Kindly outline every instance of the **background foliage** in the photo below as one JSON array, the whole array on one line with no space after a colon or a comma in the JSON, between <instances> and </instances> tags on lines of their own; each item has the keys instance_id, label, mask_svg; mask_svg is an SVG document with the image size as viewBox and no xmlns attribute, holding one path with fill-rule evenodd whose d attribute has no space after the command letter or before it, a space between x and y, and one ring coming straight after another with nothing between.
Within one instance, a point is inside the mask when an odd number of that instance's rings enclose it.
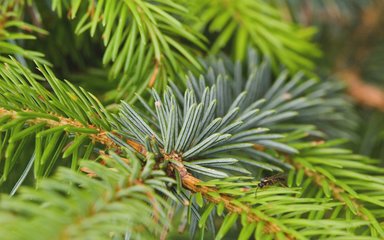
<instances>
[{"instance_id":1,"label":"background foliage","mask_svg":"<svg viewBox=\"0 0 384 240\"><path fill-rule=\"evenodd\" d=\"M197 1L169 0L83 1L73 0L36 1L28 0L12 1L0 0L0 189L2 193L0 204L0 235L5 239L181 239L189 238L212 239L236 238L243 239L381 239L384 235L382 144L382 119L381 90L368 84L381 85L381 27L384 5L379 1L304 1L282 0Z\"/></svg>"}]
</instances>

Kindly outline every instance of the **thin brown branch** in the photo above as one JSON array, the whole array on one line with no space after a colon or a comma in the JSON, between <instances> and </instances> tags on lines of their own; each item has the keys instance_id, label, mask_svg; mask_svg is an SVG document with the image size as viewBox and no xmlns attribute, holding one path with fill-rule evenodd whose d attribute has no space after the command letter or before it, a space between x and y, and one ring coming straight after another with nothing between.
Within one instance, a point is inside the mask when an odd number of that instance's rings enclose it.
<instances>
[{"instance_id":1,"label":"thin brown branch","mask_svg":"<svg viewBox=\"0 0 384 240\"><path fill-rule=\"evenodd\" d=\"M194 193L201 193L204 198L208 201L215 204L223 203L227 211L233 213L239 214L246 213L248 222L262 222L266 223L264 229L265 233L270 234L284 231L279 227L279 226L259 216L253 211L251 207L245 204L241 204L233 198L227 195L223 194L217 194L217 189L201 185L202 181L195 177L190 174L182 163L183 161L181 157L177 153L165 154L163 151L164 160L169 160L171 159L177 161L178 165L174 163L168 164L167 175L173 176L174 171L177 171L180 176L183 185L185 189L190 191ZM131 141L127 141L128 144L139 152L145 155L146 153L145 148L138 143ZM296 239L289 233L285 232L286 239ZM104 157L108 157L108 154L101 152ZM87 169L85 171L88 175L92 176L92 173L86 171ZM184 203L187 205L190 203Z\"/></svg>"},{"instance_id":2,"label":"thin brown branch","mask_svg":"<svg viewBox=\"0 0 384 240\"><path fill-rule=\"evenodd\" d=\"M341 193L345 192L346 191L342 188L338 186L333 182L328 180L325 176L318 172L308 168L300 164L295 162L294 159L290 158L289 156L285 155L285 161L289 163L297 170L304 170L304 174L308 177L312 179L315 184L321 188L323 187L324 181L327 181L327 183L334 199L344 204L346 204L346 200L342 197ZM349 196L350 201L357 210L357 215L361 217L364 220L368 220L369 218L363 214L363 212L364 206L360 204L356 198L350 197Z\"/></svg>"},{"instance_id":3,"label":"thin brown branch","mask_svg":"<svg viewBox=\"0 0 384 240\"><path fill-rule=\"evenodd\" d=\"M372 107L381 111L384 111L384 90L365 82L361 73L361 69L369 55L374 51L375 42L378 38L377 35L381 32L384 21L384 1L376 1L362 11L359 24L352 33L351 38L345 43L343 51L342 49L336 62L336 73L347 85L348 92L356 102L364 106ZM353 52L349 53L352 48Z\"/></svg>"},{"instance_id":4,"label":"thin brown branch","mask_svg":"<svg viewBox=\"0 0 384 240\"><path fill-rule=\"evenodd\" d=\"M179 173L182 184L184 188L194 193L201 193L204 198L208 201L215 204L223 203L227 211L238 214L246 213L248 222L266 222L265 231L267 233L272 233L281 232L282 230L279 226L264 219L253 212L250 206L236 202L234 198L224 194L210 194L213 193L217 193L217 188L201 185L202 181L191 174L188 171L182 163L183 159L176 153L172 153L168 155L163 153L164 155L164 159L171 159L176 161L177 163L172 163L168 165L168 175L171 175L175 170ZM313 179L316 185L323 187L323 181L328 181L327 184L328 184L333 197L340 202L346 204L345 201L341 194L346 191L334 183L330 181L323 175L300 164L296 163L292 157L285 154L285 161L289 163L298 170L303 169L306 176ZM357 215L361 217L364 221L370 218L363 214L364 206L358 202L358 199L349 196L350 201L357 210ZM143 147L136 143L132 142L133 143L128 142L129 144L142 152ZM265 150L261 146L255 144L255 148L261 151ZM294 239L294 237L285 232L287 239ZM322 144L325 141L317 141L312 143L315 145Z\"/></svg>"},{"instance_id":5,"label":"thin brown branch","mask_svg":"<svg viewBox=\"0 0 384 240\"><path fill-rule=\"evenodd\" d=\"M315 182L316 185L322 188L323 184L323 181L327 181L327 185L328 184L333 197L340 202L346 204L346 203L341 194L346 191L337 185L333 182L328 180L324 175L316 171L310 169L296 162L292 156L285 154L280 152L279 154L284 157L284 161L288 163L292 166L297 170L304 170L304 174ZM357 210L357 215L359 216L364 220L368 220L368 217L363 214L364 206L358 202L358 199L349 196L350 201L354 206ZM326 143L322 140L312 142L313 146L320 145ZM266 150L255 143L254 148L260 151Z\"/></svg>"},{"instance_id":6,"label":"thin brown branch","mask_svg":"<svg viewBox=\"0 0 384 240\"><path fill-rule=\"evenodd\" d=\"M39 117L27 120L26 123L31 125L41 123L46 123L46 126L53 128L54 127L66 126L70 126L78 128L82 128L93 129L99 132L95 134L89 134L88 136L92 141L100 143L104 145L109 149L116 149L119 147L107 136L107 132L95 126L90 124L87 126L85 126L81 123L73 119L67 118L54 113L48 113L59 120L56 121L52 119L42 118ZM9 116L13 119L20 118L19 113L13 110L9 110L0 107L0 117L5 116ZM23 112L32 112L29 110L24 108Z\"/></svg>"},{"instance_id":7,"label":"thin brown branch","mask_svg":"<svg viewBox=\"0 0 384 240\"><path fill-rule=\"evenodd\" d=\"M148 87L151 88L154 86L155 82L155 81L157 78L157 77L159 70L159 64L160 64L158 60L155 60L155 64L154 69L149 82Z\"/></svg>"},{"instance_id":8,"label":"thin brown branch","mask_svg":"<svg viewBox=\"0 0 384 240\"><path fill-rule=\"evenodd\" d=\"M180 175L181 180L184 187L188 190L194 193L201 193L204 198L208 201L215 204L223 203L227 211L238 214L246 213L248 222L265 222L266 224L264 229L266 233L272 233L281 232L282 230L279 226L267 220L262 218L252 211L252 208L247 205L238 203L237 201L236 204L234 199L227 195L221 194L210 194L213 193L217 193L217 189L210 187L201 185L201 180L191 175L184 166L181 162L178 164L170 164L171 171L177 171ZM287 233L286 234L287 239L295 239Z\"/></svg>"},{"instance_id":9,"label":"thin brown branch","mask_svg":"<svg viewBox=\"0 0 384 240\"><path fill-rule=\"evenodd\" d=\"M347 85L347 89L350 96L352 96L355 101L360 104L369 107L377 109L384 112L384 90L377 87L364 82L361 78L361 75L356 71L352 69L346 69L339 72L338 75Z\"/></svg>"}]
</instances>

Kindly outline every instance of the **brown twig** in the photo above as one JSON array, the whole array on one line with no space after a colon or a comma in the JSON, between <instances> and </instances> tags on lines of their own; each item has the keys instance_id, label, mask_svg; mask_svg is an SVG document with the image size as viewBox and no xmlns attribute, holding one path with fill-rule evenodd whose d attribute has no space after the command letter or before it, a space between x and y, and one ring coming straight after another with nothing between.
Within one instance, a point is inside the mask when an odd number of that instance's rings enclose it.
<instances>
[{"instance_id":1,"label":"brown twig","mask_svg":"<svg viewBox=\"0 0 384 240\"><path fill-rule=\"evenodd\" d=\"M327 181L326 176L316 171L310 169L295 161L293 157L284 153L279 152L279 155L283 156L284 161L288 163L292 166L297 170L304 170L304 174L315 182L315 184L321 188L323 185L323 181ZM346 191L331 181L328 181L327 184L328 184L333 197L340 202L346 204L346 202L340 194ZM360 204L356 198L349 197L350 201L358 211L357 214L359 216L364 220L368 220L368 217L365 215L363 213L364 206ZM319 140L317 141L313 141L311 144L314 146L320 145L326 142L323 140ZM260 151L266 150L255 143L254 148Z\"/></svg>"},{"instance_id":2,"label":"brown twig","mask_svg":"<svg viewBox=\"0 0 384 240\"><path fill-rule=\"evenodd\" d=\"M304 170L304 174L308 177L312 179L313 179L314 183L322 189L323 183L324 185L323 181L327 181L327 183L329 186L330 191L332 194L333 198L342 203L346 204L346 200L342 197L341 193L345 192L345 190L334 183L334 182L330 181L323 175L318 172L308 168L294 161L294 159L287 155L285 155L285 161L289 163L291 165L297 170ZM357 215L361 217L364 220L368 220L369 218L363 214L363 212L364 206L359 203L358 200L352 197L349 197L350 201L356 209L357 211ZM313 144L322 144L323 142L321 141L320 142L316 142Z\"/></svg>"},{"instance_id":3,"label":"brown twig","mask_svg":"<svg viewBox=\"0 0 384 240\"><path fill-rule=\"evenodd\" d=\"M346 69L338 72L338 76L347 84L347 90L350 96L352 96L355 101L360 104L369 107L377 109L384 112L384 90L372 85L365 83L361 78L361 74L353 69Z\"/></svg>"},{"instance_id":4,"label":"brown twig","mask_svg":"<svg viewBox=\"0 0 384 240\"><path fill-rule=\"evenodd\" d=\"M155 64L154 69L149 82L148 87L151 88L154 86L155 82L156 79L159 71L159 61L157 60L155 60Z\"/></svg>"},{"instance_id":5,"label":"brown twig","mask_svg":"<svg viewBox=\"0 0 384 240\"><path fill-rule=\"evenodd\" d=\"M377 33L381 31L384 20L383 16L384 12L384 1L376 1L370 6L366 8L362 11L360 24L355 29L352 35L352 39L349 39L347 43L344 47L344 50L340 51L339 59L336 62L336 69L335 71L337 76L346 83L349 95L357 101L360 105L371 107L379 110L384 111L384 90L376 86L364 82L361 72L361 68L369 55L374 49L375 44L373 44L373 40L377 39ZM351 49L354 49L352 56L347 52Z\"/></svg>"},{"instance_id":6,"label":"brown twig","mask_svg":"<svg viewBox=\"0 0 384 240\"><path fill-rule=\"evenodd\" d=\"M31 124L46 123L46 126L52 127L69 126L80 128L88 128L93 129L99 132L95 134L90 134L88 135L91 140L95 142L98 142L104 145L109 149L116 149L118 148L117 144L110 139L107 135L107 132L103 130L98 128L95 126L90 124L87 126L85 126L81 123L73 119L67 118L54 113L49 114L58 119L57 121L52 119L42 118L39 117L27 120L26 123ZM13 119L20 118L18 112L13 110L9 110L0 107L0 117L5 116L9 116ZM22 112L32 112L28 109L23 109Z\"/></svg>"},{"instance_id":7,"label":"brown twig","mask_svg":"<svg viewBox=\"0 0 384 240\"><path fill-rule=\"evenodd\" d=\"M215 204L223 203L227 211L238 214L246 213L248 222L260 222L262 221L267 223L264 228L266 233L275 233L283 231L279 226L267 220L262 218L252 211L252 208L247 205L238 203L238 202L235 203L234 199L227 195L221 194L210 194L213 193L217 193L217 189L211 187L205 186L200 184L201 180L195 177L190 174L182 163L183 162L179 162L179 164L170 164L170 172L177 171L180 175L181 181L183 186L188 190L194 193L201 193L204 198L208 201ZM286 234L287 239L295 239L287 233Z\"/></svg>"}]
</instances>

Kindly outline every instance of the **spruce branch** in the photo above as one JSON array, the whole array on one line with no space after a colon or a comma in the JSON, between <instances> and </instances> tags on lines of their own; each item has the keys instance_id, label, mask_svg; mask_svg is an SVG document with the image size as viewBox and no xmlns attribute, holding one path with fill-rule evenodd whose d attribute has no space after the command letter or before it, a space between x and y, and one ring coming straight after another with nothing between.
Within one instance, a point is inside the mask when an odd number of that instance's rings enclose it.
<instances>
[{"instance_id":1,"label":"spruce branch","mask_svg":"<svg viewBox=\"0 0 384 240\"><path fill-rule=\"evenodd\" d=\"M69 18L82 17L76 28L75 33L80 34L90 30L91 37L96 35L98 26L102 26L103 30L102 37L106 49L103 58L103 64L113 63L110 73L111 78L115 79L119 77L119 85L114 94L116 100L135 98L134 92L141 93L147 87L163 88L166 84L168 77L173 78L187 67L191 69L201 70L201 66L193 53L200 50L205 49L202 36L197 32L187 26L185 22L191 17L189 11L184 7L176 2L170 1L146 1L142 0L126 1L91 1L82 3L78 2L69 3L61 0L55 0L51 5L60 15L65 8L68 12Z\"/></svg>"},{"instance_id":2,"label":"spruce branch","mask_svg":"<svg viewBox=\"0 0 384 240\"><path fill-rule=\"evenodd\" d=\"M286 119L291 119L291 123L298 123L302 124L309 123L315 126L328 136L332 138L341 138L354 139L352 131L356 126L357 117L349 100L343 93L345 87L341 84L328 81L321 82L314 79L307 79L300 72L292 76L283 70L273 78L267 63L263 63L254 50L249 49L248 52L245 74L243 74L244 70L239 63L234 63L225 56L218 59L212 57L206 65L208 72L205 76L209 83L208 85L213 85L215 77L221 75L226 77L233 85L228 84L227 88L235 90L225 90L229 92L233 91L233 95L227 99L225 104L232 101L240 92L242 88L250 91L249 95L253 96L248 103L264 101L261 105L264 109L269 108L283 111L294 111L298 113L293 116L286 116ZM246 84L253 77L259 79L252 84ZM195 89L196 84L188 87ZM270 93L265 93L268 89ZM285 119L279 119L280 122ZM269 100L270 104L266 104Z\"/></svg>"},{"instance_id":3,"label":"spruce branch","mask_svg":"<svg viewBox=\"0 0 384 240\"><path fill-rule=\"evenodd\" d=\"M38 117L38 113L32 111L28 109L23 109L19 111L8 110L0 107L0 119L6 119L8 121L16 120L31 114L31 118L35 113L36 118L32 118L25 121L25 124L31 126L35 125L44 124L48 128L54 128L67 127L67 131L71 133L70 128L77 128L81 132L90 132L94 131L96 133L89 134L88 137L95 143L97 142L105 146L109 149L117 149L119 146L108 137L108 132L100 129L95 126L91 124L85 126L81 123L73 119L61 116L54 113L50 113L46 118L42 117Z\"/></svg>"},{"instance_id":4,"label":"spruce branch","mask_svg":"<svg viewBox=\"0 0 384 240\"><path fill-rule=\"evenodd\" d=\"M11 198L3 195L0 205L0 217L2 225L0 231L3 239L102 239L113 237L127 237L153 239L161 230L162 226L170 225L166 220L166 210L169 206L163 199L162 193L171 195L166 188L166 184L173 183L172 179L166 177L164 172L153 169L153 161L149 157L142 170L140 166L141 162L131 153L120 154L129 158L129 163L122 161L120 157L112 153L107 157L103 157L103 162L106 166L96 162L85 160L80 163L81 167L93 173L94 177L85 176L82 172L76 172L66 168L60 168L54 177L42 180L38 185L38 189L26 188L21 188L17 195ZM59 214L60 218L54 217Z\"/></svg>"},{"instance_id":5,"label":"spruce branch","mask_svg":"<svg viewBox=\"0 0 384 240\"><path fill-rule=\"evenodd\" d=\"M50 65L50 63L44 59L44 54L36 51L28 50L23 48L21 42L27 40L33 40L37 38L31 33L44 35L48 34L48 32L36 26L23 21L23 13L22 8L24 5L24 3L16 3L13 1L2 1L0 8L0 62L10 62L8 55L12 55L25 64L26 64L25 59L38 62L42 64Z\"/></svg>"},{"instance_id":6,"label":"spruce branch","mask_svg":"<svg viewBox=\"0 0 384 240\"><path fill-rule=\"evenodd\" d=\"M291 162L282 160L279 152L285 152L292 161L299 161L309 154L303 146L307 146L306 139L310 136L323 136L306 125L315 118L309 113L322 112L333 112L339 105L332 102L333 108L323 108L324 100L327 104L333 100L324 94L333 94L325 84L309 80L303 80L300 75L295 75L291 81L285 83L286 73L281 74L273 84L269 84L270 78L267 64L258 65L251 59L249 68L253 71L248 78L241 76L242 68L238 65L232 69L237 81L235 85L225 69L231 69L231 62L222 61L214 62L206 75L198 80L190 74L187 84L188 88L183 95L173 83L172 88L168 88L161 99L156 91L152 91L154 102L154 109L141 100L143 107L148 110L147 114L137 112L135 107L123 102L117 125L120 134L145 149L138 152L145 156L146 151L154 153L160 167L164 168L169 176L174 177L184 189L202 195L206 200L216 204L221 201L229 213L222 226L223 232L227 232L234 222L240 212L244 210L249 215L249 209L253 209L252 205L239 206L238 199L228 198L226 194L242 195L230 189L224 190L212 188L201 188L202 180L214 178L225 185L229 181L227 177L259 170L274 171L285 171L296 166ZM344 176L338 176L340 186L332 185L334 191L342 189L347 192L342 203L336 201L325 212L342 204L349 204L348 199L357 198L343 181ZM308 233L296 232L282 223L276 228L283 231L275 234L290 234L297 238L302 238ZM367 218L358 219L351 234L356 234L368 224L367 219L377 221L374 214ZM312 212L313 221L324 221L324 225L318 225L321 228L339 218L337 215L330 219L323 219L323 214ZM320 128L337 122L337 118L317 119ZM316 93L307 90L316 85L325 88ZM372 234L380 233L380 226L373 224L375 229ZM341 166L345 167L349 164L357 164L352 161L344 161ZM347 234L339 229L331 234L342 235ZM186 198L182 193L178 193L182 203ZM309 164L313 158L308 157L308 161L301 164ZM317 195L310 195L309 198L319 199ZM273 133L267 133L266 125ZM310 214L313 207L306 208ZM221 192L218 196L211 192ZM354 156L343 156L347 159ZM322 231L313 230L318 234ZM299 103L305 97L306 101ZM325 172L314 168L323 174ZM299 169L298 176L302 176ZM365 169L369 166L363 164ZM217 235L222 237L223 233ZM231 224L227 225L228 220Z\"/></svg>"},{"instance_id":7,"label":"spruce branch","mask_svg":"<svg viewBox=\"0 0 384 240\"><path fill-rule=\"evenodd\" d=\"M371 220L367 216L362 220L354 220L350 221L346 224L337 218L319 220L318 218L312 219L300 219L284 222L281 213L288 213L289 219L296 210L299 214L335 210L340 204L308 198L302 198L292 197L296 194L301 195L301 192L296 189L276 188L260 189L255 196L255 188L259 183L254 181L252 177L233 177L221 180L219 179L204 182L192 175L183 164L182 158L176 154L165 155L163 160L172 163L167 165L166 172L172 177L179 175L182 186L187 190L195 194L195 200L200 208L207 204L205 212L201 216L199 222L199 226L204 228L206 223L208 214L212 214L214 208L217 208L217 215L222 215L223 210L219 210L220 206L228 212L223 222L230 221L227 219L237 219L240 215L243 228L238 239L247 239L254 233L256 239L263 237L282 237L286 239L307 239L308 236L320 236L322 233L328 237L332 236L349 237L353 238L357 236L350 232L351 227L357 228L367 226ZM221 240L235 222L230 225L223 224L215 238ZM285 204L293 204L283 210L279 204L282 201L286 201ZM209 203L204 204L196 194L199 195ZM279 217L275 219L272 209L276 210ZM323 231L332 225L334 230L325 232ZM318 176L307 170L309 177ZM262 203L272 205L266 208ZM273 203L275 197L277 202L275 207ZM285 193L288 199L283 200ZM191 205L187 200L186 206ZM310 225L311 229L304 229ZM278 199L275 195L279 195ZM262 198L266 195L266 199Z\"/></svg>"},{"instance_id":8,"label":"spruce branch","mask_svg":"<svg viewBox=\"0 0 384 240\"><path fill-rule=\"evenodd\" d=\"M377 208L382 208L384 204L380 196L377 196L377 192L381 192L383 180L381 176L384 171L382 168L373 166L374 161L362 156L351 154L350 151L336 147L337 142L320 142L312 144L299 144L295 145L300 151L300 155L293 157L285 156L285 161L289 162L296 170L291 172L291 177L287 184L290 186L303 186L303 195L307 197L322 196L330 197L342 203L345 207L341 211L334 216L341 216L344 211L346 219L354 216L370 222L370 235L375 235L384 236L384 229L379 222L383 215L375 210ZM314 185L317 186L314 191ZM325 158L329 160L324 161Z\"/></svg>"},{"instance_id":9,"label":"spruce branch","mask_svg":"<svg viewBox=\"0 0 384 240\"><path fill-rule=\"evenodd\" d=\"M71 158L71 169L77 169L79 158L91 158L96 149L115 148L116 144L107 137L107 132L111 131L111 125L114 121L114 117L101 104L95 97L83 89L74 87L71 83L59 81L48 67L37 64L40 75L33 73L13 59L0 67L0 120L1 124L0 131L0 158L5 160L2 167L1 180L2 184L9 179L8 186L14 189L18 188L23 181L14 182L9 178L10 172L14 176L20 174L21 179L32 171L34 180L49 175L59 159ZM23 150L26 145L32 146L29 154ZM45 88L41 83L48 83L52 91ZM16 169L24 170L23 173L12 172ZM30 160L33 164L26 164Z\"/></svg>"},{"instance_id":10,"label":"spruce branch","mask_svg":"<svg viewBox=\"0 0 384 240\"><path fill-rule=\"evenodd\" d=\"M267 220L253 212L251 208L246 205L242 205L234 201L235 200L227 195L221 194L216 194L218 191L218 189L213 187L208 187L210 182L204 183L199 179L190 174L182 163L171 165L169 170L172 172L177 171L181 178L182 185L188 190L194 193L199 193L208 201L215 204L223 204L225 208L229 213L234 214L245 214L247 217L247 221L251 224L255 222L257 223L262 221L266 223L266 225L264 228L264 233L269 234L274 234L279 232L282 230L277 225ZM286 237L289 239L293 238L290 234L286 233ZM250 189L244 189L244 191L250 191Z\"/></svg>"},{"instance_id":11,"label":"spruce branch","mask_svg":"<svg viewBox=\"0 0 384 240\"><path fill-rule=\"evenodd\" d=\"M233 1L220 0L192 2L183 7L184 0L144 0L52 1L52 8L60 15L66 10L68 18L78 18L76 34L87 32L92 36L100 36L106 47L103 59L105 65L111 64L110 77L119 87L103 95L123 102L105 108L94 95L66 81L59 80L37 52L23 52L24 40L31 38L22 19L34 22L33 16L23 17L25 10L35 12L34 5L23 8L32 1L4 1L7 17L0 19L0 44L17 60L0 56L0 74L0 175L1 191L11 193L0 197L0 236L5 239L163 239L174 229L170 223L181 218L181 231L188 225L191 239L199 233L201 240L213 235L217 240L236 235L241 240L254 239L380 239L384 237L383 168L379 167L377 161L354 154L338 145L341 141L328 141L336 137L352 138L356 118L351 105L340 92L344 88L339 84L307 78L314 62L304 56L309 52L312 58L320 53L308 40L314 31L289 23L282 23L277 7L270 2L245 0ZM247 51L247 66L224 57L199 62L195 59L205 49L205 39L197 31L212 34L212 54L234 46L238 52L232 54L238 60L244 60ZM36 58L37 71L29 70L22 55L31 53L30 58ZM178 82L187 67L192 71L186 75L186 90L177 82L168 81L169 77ZM252 50L247 47L252 45L265 55L264 60ZM152 98L146 99L142 93L149 85ZM51 3L37 3L43 10ZM117 113L110 111L115 106L120 107ZM56 174L51 175L54 169L62 165ZM32 182L34 187L19 187ZM279 67L284 63L291 72ZM61 54L54 52L55 57L61 58ZM100 77L98 83L106 80Z\"/></svg>"},{"instance_id":12,"label":"spruce branch","mask_svg":"<svg viewBox=\"0 0 384 240\"><path fill-rule=\"evenodd\" d=\"M294 72L298 70L309 70L314 68L313 62L307 57L316 57L320 55L320 51L311 43L308 40L312 34L313 30L309 29L299 28L295 25L291 23L282 23L280 11L268 2L247 0L233 1L220 0L210 1L202 1L189 3L194 14L199 17L195 24L196 28L202 31L208 31L212 33L217 33L217 37L214 37L211 52L215 54L233 43L234 55L237 60L244 60L246 56L247 48L249 46L255 47L266 56L270 58L275 69L278 69L279 63L281 63Z\"/></svg>"},{"instance_id":13,"label":"spruce branch","mask_svg":"<svg viewBox=\"0 0 384 240\"><path fill-rule=\"evenodd\" d=\"M36 63L38 69L40 73L39 75L34 74L28 69L13 59L10 64L5 64L0 67L0 75L2 79L0 83L1 91L1 103L3 108L16 111L22 109L27 109L44 113L49 112L55 113L62 116L74 119L82 123L85 127L89 124L93 124L100 128L109 129L113 118L111 114L103 107L96 97L81 88L77 88L68 82L62 82L58 80L49 67ZM53 92L46 89L41 83L45 81L53 91Z\"/></svg>"},{"instance_id":14,"label":"spruce branch","mask_svg":"<svg viewBox=\"0 0 384 240\"><path fill-rule=\"evenodd\" d=\"M257 195L254 194L254 188L257 184L250 179L239 177L234 177L230 179L218 180L212 180L207 182L203 182L189 174L182 164L172 166L180 174L182 183L185 188L192 192L202 196L209 203L205 204L195 195L196 202L199 206L208 205L201 217L199 223L199 227L204 227L207 214L213 214L214 205L217 209L217 215L221 215L223 210L219 210L221 205L228 213L215 239L221 239L234 223L225 226L225 221L234 217L241 216L241 221L243 226L238 239L248 239L252 234L257 239L268 237L275 238L281 237L285 239L307 239L309 236L314 237L319 237L323 228L326 229L329 223L334 225L333 231L323 232L328 237L349 236L345 228L366 226L368 221L351 221L350 224L345 225L342 221L334 219L330 220L324 219L323 220L307 218L301 220L297 218L291 221L284 221L284 213L288 213L289 217L296 213L300 215L306 212L328 211L339 204L322 202L317 204L315 203L320 200L290 197L298 192L294 189L274 188L259 190ZM283 201L287 206L283 207L279 204ZM311 230L304 228L311 225ZM274 200L277 201L275 206ZM353 237L352 233L349 237Z\"/></svg>"}]
</instances>

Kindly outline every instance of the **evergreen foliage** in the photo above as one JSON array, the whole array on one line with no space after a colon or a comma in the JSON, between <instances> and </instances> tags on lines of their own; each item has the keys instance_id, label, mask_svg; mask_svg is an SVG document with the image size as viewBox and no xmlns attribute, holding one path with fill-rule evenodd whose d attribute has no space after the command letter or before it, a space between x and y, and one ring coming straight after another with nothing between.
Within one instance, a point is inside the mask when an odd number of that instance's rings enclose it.
<instances>
[{"instance_id":1,"label":"evergreen foliage","mask_svg":"<svg viewBox=\"0 0 384 240\"><path fill-rule=\"evenodd\" d=\"M312 70L314 67L313 62L308 58L319 56L321 52L308 40L313 34L313 29L307 28L300 28L292 24L286 23L281 21L281 13L274 8L268 3L264 1L242 0L234 1L216 0L212 1L206 0L201 1L190 1L192 12L201 19L195 23L197 29L218 34L213 39L210 51L216 55L220 49L232 44L233 54L237 60L243 60L246 55L247 46L251 45L259 48L264 55L270 58L274 67L278 66L282 63L291 70L295 71L300 70Z\"/></svg>"},{"instance_id":2,"label":"evergreen foliage","mask_svg":"<svg viewBox=\"0 0 384 240\"><path fill-rule=\"evenodd\" d=\"M103 64L113 62L110 72L111 78L120 78L115 99L125 98L129 99L133 97L134 92L140 93L148 86L165 86L168 77L174 78L186 65L190 69L201 69L200 64L192 53L199 49L205 49L204 38L179 19L189 19L188 10L177 2L167 1L99 1L95 2L67 1L55 0L52 4L53 9L57 11L60 16L63 12L63 8L70 9L69 17L73 19L80 14L81 18L76 27L75 34L81 34L86 31L90 31L91 36L94 36L99 25L103 28L102 36L103 42L106 47L103 58ZM141 68L134 67L141 66Z\"/></svg>"},{"instance_id":3,"label":"evergreen foliage","mask_svg":"<svg viewBox=\"0 0 384 240\"><path fill-rule=\"evenodd\" d=\"M308 39L313 33L312 28L304 28L282 19L280 8L297 6L294 1L222 0L189 2L180 0L72 1L56 0L49 2L3 0L0 12L0 180L0 235L2 239L149 239L184 238L218 239L382 239L384 235L383 169L378 161L352 152L345 143L345 139L359 139L356 130L358 118L353 105L345 95L343 86L332 80L320 80L313 71L315 64L312 58L320 55L320 50ZM71 40L88 31L93 40L83 38L83 43L93 47L91 41L103 42L102 57L95 53L94 57L104 65L94 74L88 72L94 65L82 66L77 83L60 79L55 71L61 67L65 76L72 66L52 66L42 53L34 51L34 47L43 51L50 48L38 47L40 38L47 33L36 16L53 16L57 19L66 17L76 22ZM82 87L96 75L99 91L92 93ZM65 62L64 51L46 54L55 56L53 63ZM79 58L78 62L87 63L81 54L70 55ZM56 13L41 14L51 8ZM33 44L24 41L36 38Z\"/></svg>"},{"instance_id":4,"label":"evergreen foliage","mask_svg":"<svg viewBox=\"0 0 384 240\"><path fill-rule=\"evenodd\" d=\"M0 54L0 58L1 62L7 62L9 61L6 56L11 54L20 56L24 57L18 59L23 62L25 58L47 64L49 63L44 59L44 55L42 53L34 51L24 49L17 44L16 41L28 40L37 39L34 35L29 33L42 34L48 34L45 30L31 24L25 22L20 19L22 12L22 6L21 6L13 1L2 1L0 8L0 23L1 27L0 42L1 49Z\"/></svg>"},{"instance_id":5,"label":"evergreen foliage","mask_svg":"<svg viewBox=\"0 0 384 240\"><path fill-rule=\"evenodd\" d=\"M0 231L3 239L101 239L114 238L123 236L135 238L152 239L154 234L161 231L162 226L170 224L165 222L167 203L154 189L170 194L166 188L166 183L173 183L172 179L166 177L164 172L152 169L151 164L154 161L149 158L145 167L146 171L140 171L140 161L131 154L126 154L130 157L128 162L116 155L104 158L108 166L92 161L84 161L79 164L91 177L67 168L61 168L53 178L41 180L38 185L38 191L32 188L22 188L18 197L3 196L1 204L1 218L2 227Z\"/></svg>"},{"instance_id":6,"label":"evergreen foliage","mask_svg":"<svg viewBox=\"0 0 384 240\"><path fill-rule=\"evenodd\" d=\"M291 15L296 20L305 25L314 25L321 30L317 37L323 51L324 55L323 59L319 62L320 74L325 76L333 74L339 75L339 79L349 78L347 76L343 76L340 72L356 74L358 79L379 89L383 87L383 74L382 70L383 58L383 32L381 31L383 22L383 2L378 0L367 0L363 1L355 0L326 1L322 0L306 1L284 0L273 1L286 13L293 13L286 15ZM382 135L383 129L381 117L382 107L378 106L379 111L370 108L357 106L359 119L355 121L360 129L356 132L358 136L353 139L353 149L362 154L376 158L383 159L383 139ZM366 97L372 99L381 99L374 94L363 92L363 87L359 86L356 91Z\"/></svg>"},{"instance_id":7,"label":"evergreen foliage","mask_svg":"<svg viewBox=\"0 0 384 240\"><path fill-rule=\"evenodd\" d=\"M356 224L356 234L380 235L384 233L375 216L375 211L370 212L363 203L374 204L374 208L383 206L379 196L375 196L382 182L380 175L384 170L369 165L371 160L351 154L347 149L334 148L336 143L305 142L312 138L316 139L318 135L316 128L308 127L307 123L315 123L325 127L332 120L337 125L337 118L314 120L315 114L308 116L300 112L324 113L329 116L339 107L344 106L342 102L330 109L334 100L330 97L335 93L323 91L330 88L331 83L326 84L300 78L300 73L286 83L286 73L282 73L272 85L268 85L271 80L267 63L258 64L251 51L248 68L252 72L246 77L242 77L242 68L238 63L234 68L229 61L226 69L223 61L215 62L206 75L199 78L190 75L187 84L188 88L183 95L175 85L166 90L162 99L153 91L154 109L144 103L144 108L149 110L148 116L141 116L130 106L124 103L119 117L122 127L120 134L130 132L134 134L125 136L130 140L141 143L147 151L153 152L159 160L171 164L171 169L179 169L181 162L187 171L200 179L214 178L223 180L213 180L214 189L219 189L217 192L241 197L240 202L245 198L249 206L259 202L252 193L246 194L240 189L231 189L231 178L226 177L253 173L248 171L255 167L253 174L260 175L260 170L289 172L288 185L302 187L300 196L318 199L322 197L331 198L345 205L344 207L327 208L330 216L325 215L326 209L321 213L311 212L306 220L308 225L310 219L335 220L343 219L350 220L354 214L358 220L364 219L370 228L361 228L362 225ZM194 225L205 226L200 222L204 214L209 215L214 207L208 207L205 213L196 217ZM307 238L305 231L292 233L294 238ZM327 237L322 230L312 230L317 237ZM237 216L239 212L231 213L224 220L222 228L225 222ZM248 184L243 180L243 186L257 186L250 177ZM234 78L229 77L224 69L234 73ZM229 228L219 231L217 236L222 236ZM246 229L247 236L257 229ZM225 203L218 195L214 201ZM239 211L247 216L250 209ZM158 122L145 122L155 117ZM184 183L180 175L179 189ZM222 191L215 183L224 186ZM288 204L286 212L293 209ZM244 227L253 222L243 222ZM327 157L328 162L324 162L322 157ZM310 91L312 87L320 92ZM157 126L156 131L150 125ZM255 198L254 203L248 198ZM181 171L174 173L183 175ZM299 224L297 229L304 227ZM271 233L273 238L279 238ZM215 77L215 70L219 74ZM285 228L283 223L280 228Z\"/></svg>"}]
</instances>

